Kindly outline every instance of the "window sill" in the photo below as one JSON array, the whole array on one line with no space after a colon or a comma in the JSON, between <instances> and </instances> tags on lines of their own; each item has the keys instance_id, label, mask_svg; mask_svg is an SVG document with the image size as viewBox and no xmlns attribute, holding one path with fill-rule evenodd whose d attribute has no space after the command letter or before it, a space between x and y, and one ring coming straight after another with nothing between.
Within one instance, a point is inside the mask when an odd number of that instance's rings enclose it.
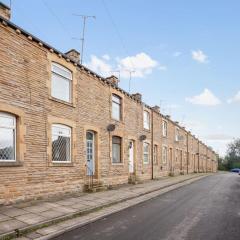
<instances>
[{"instance_id":1,"label":"window sill","mask_svg":"<svg viewBox=\"0 0 240 240\"><path fill-rule=\"evenodd\" d=\"M112 166L124 166L124 163L112 163Z\"/></svg>"},{"instance_id":2,"label":"window sill","mask_svg":"<svg viewBox=\"0 0 240 240\"><path fill-rule=\"evenodd\" d=\"M152 131L149 129L143 128L144 131L150 133Z\"/></svg>"},{"instance_id":3,"label":"window sill","mask_svg":"<svg viewBox=\"0 0 240 240\"><path fill-rule=\"evenodd\" d=\"M71 162L51 162L50 166L53 167L74 167L74 164Z\"/></svg>"},{"instance_id":4,"label":"window sill","mask_svg":"<svg viewBox=\"0 0 240 240\"><path fill-rule=\"evenodd\" d=\"M19 161L7 161L9 162L5 161L7 162L1 161L0 162L0 167L19 167L23 166L23 163Z\"/></svg>"},{"instance_id":5,"label":"window sill","mask_svg":"<svg viewBox=\"0 0 240 240\"><path fill-rule=\"evenodd\" d=\"M51 96L49 96L49 99L52 101L60 103L71 107L75 107L75 105L71 102L67 102L63 100L61 100Z\"/></svg>"},{"instance_id":6,"label":"window sill","mask_svg":"<svg viewBox=\"0 0 240 240\"><path fill-rule=\"evenodd\" d=\"M123 124L124 124L123 120L122 119L118 120L113 118L110 119L116 123Z\"/></svg>"}]
</instances>

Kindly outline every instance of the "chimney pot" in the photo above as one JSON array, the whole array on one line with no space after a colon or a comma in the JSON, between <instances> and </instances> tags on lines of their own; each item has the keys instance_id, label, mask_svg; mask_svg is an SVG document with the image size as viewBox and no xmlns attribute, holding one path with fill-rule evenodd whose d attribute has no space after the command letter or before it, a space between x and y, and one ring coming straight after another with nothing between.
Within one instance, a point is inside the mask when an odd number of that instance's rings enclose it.
<instances>
[{"instance_id":1,"label":"chimney pot","mask_svg":"<svg viewBox=\"0 0 240 240\"><path fill-rule=\"evenodd\" d=\"M72 49L64 54L70 59L75 62L80 63L80 54L77 50L73 49Z\"/></svg>"},{"instance_id":2,"label":"chimney pot","mask_svg":"<svg viewBox=\"0 0 240 240\"><path fill-rule=\"evenodd\" d=\"M1 1L0 3L0 16L8 20L10 20L11 15L11 11L10 7L9 7L3 3Z\"/></svg>"},{"instance_id":3,"label":"chimney pot","mask_svg":"<svg viewBox=\"0 0 240 240\"><path fill-rule=\"evenodd\" d=\"M119 80L116 76L112 75L111 76L106 78L106 80L112 84L112 85L117 86L118 86L118 84Z\"/></svg>"},{"instance_id":4,"label":"chimney pot","mask_svg":"<svg viewBox=\"0 0 240 240\"><path fill-rule=\"evenodd\" d=\"M136 100L140 102L142 101L142 95L139 93L134 93L136 94L132 94L132 97Z\"/></svg>"}]
</instances>

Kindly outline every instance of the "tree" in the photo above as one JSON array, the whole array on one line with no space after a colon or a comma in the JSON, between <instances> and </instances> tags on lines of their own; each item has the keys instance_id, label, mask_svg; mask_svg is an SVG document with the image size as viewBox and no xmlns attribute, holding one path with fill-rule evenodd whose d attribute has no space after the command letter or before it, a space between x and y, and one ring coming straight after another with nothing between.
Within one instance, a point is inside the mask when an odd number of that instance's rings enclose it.
<instances>
[{"instance_id":1,"label":"tree","mask_svg":"<svg viewBox=\"0 0 240 240\"><path fill-rule=\"evenodd\" d=\"M228 145L227 154L225 158L225 159L227 163L227 168L229 169L236 168L240 168L240 138L233 141L233 142Z\"/></svg>"}]
</instances>

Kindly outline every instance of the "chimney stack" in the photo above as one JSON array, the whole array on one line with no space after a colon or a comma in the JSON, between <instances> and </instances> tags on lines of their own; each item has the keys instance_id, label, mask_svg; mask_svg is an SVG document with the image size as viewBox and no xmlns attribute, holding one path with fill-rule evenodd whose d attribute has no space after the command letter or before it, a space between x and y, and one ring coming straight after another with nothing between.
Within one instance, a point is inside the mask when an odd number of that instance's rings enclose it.
<instances>
[{"instance_id":1,"label":"chimney stack","mask_svg":"<svg viewBox=\"0 0 240 240\"><path fill-rule=\"evenodd\" d=\"M10 7L9 7L3 3L1 1L0 4L0 16L6 19L6 20L10 20L11 15L11 11Z\"/></svg>"},{"instance_id":2,"label":"chimney stack","mask_svg":"<svg viewBox=\"0 0 240 240\"><path fill-rule=\"evenodd\" d=\"M72 49L64 54L68 57L70 58L68 59L70 59L77 63L80 63L80 53L74 49Z\"/></svg>"},{"instance_id":3,"label":"chimney stack","mask_svg":"<svg viewBox=\"0 0 240 240\"><path fill-rule=\"evenodd\" d=\"M118 86L118 84L119 80L116 76L112 75L111 76L106 78L106 80L112 84L112 85L117 86Z\"/></svg>"},{"instance_id":4,"label":"chimney stack","mask_svg":"<svg viewBox=\"0 0 240 240\"><path fill-rule=\"evenodd\" d=\"M139 93L134 93L136 94L132 94L133 98L138 101L141 102L142 100L142 95Z\"/></svg>"},{"instance_id":5,"label":"chimney stack","mask_svg":"<svg viewBox=\"0 0 240 240\"><path fill-rule=\"evenodd\" d=\"M160 113L160 107L157 105L156 105L153 107L152 108L155 112Z\"/></svg>"}]
</instances>

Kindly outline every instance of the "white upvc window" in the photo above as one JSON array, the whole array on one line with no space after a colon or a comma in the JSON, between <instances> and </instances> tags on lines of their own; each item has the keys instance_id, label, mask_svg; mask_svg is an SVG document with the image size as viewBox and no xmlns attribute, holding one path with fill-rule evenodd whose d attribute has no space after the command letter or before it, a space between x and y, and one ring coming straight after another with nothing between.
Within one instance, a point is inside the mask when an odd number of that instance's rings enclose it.
<instances>
[{"instance_id":1,"label":"white upvc window","mask_svg":"<svg viewBox=\"0 0 240 240\"><path fill-rule=\"evenodd\" d=\"M117 136L113 136L112 139L112 163L114 164L118 164L122 163L122 138Z\"/></svg>"},{"instance_id":2,"label":"white upvc window","mask_svg":"<svg viewBox=\"0 0 240 240\"><path fill-rule=\"evenodd\" d=\"M143 163L145 164L149 164L150 152L150 144L146 142L144 142L143 145Z\"/></svg>"},{"instance_id":3,"label":"white upvc window","mask_svg":"<svg viewBox=\"0 0 240 240\"><path fill-rule=\"evenodd\" d=\"M177 143L180 139L180 131L178 127L176 127L175 130L175 141L177 141Z\"/></svg>"},{"instance_id":4,"label":"white upvc window","mask_svg":"<svg viewBox=\"0 0 240 240\"><path fill-rule=\"evenodd\" d=\"M148 111L144 111L143 116L143 121L144 129L150 130L150 115Z\"/></svg>"},{"instance_id":5,"label":"white upvc window","mask_svg":"<svg viewBox=\"0 0 240 240\"><path fill-rule=\"evenodd\" d=\"M112 118L118 121L122 120L121 119L121 98L118 96L114 94L112 96Z\"/></svg>"},{"instance_id":6,"label":"white upvc window","mask_svg":"<svg viewBox=\"0 0 240 240\"><path fill-rule=\"evenodd\" d=\"M52 161L55 162L63 163L66 162L71 162L71 127L69 127L65 125L57 124L53 124L52 127Z\"/></svg>"},{"instance_id":7,"label":"white upvc window","mask_svg":"<svg viewBox=\"0 0 240 240\"><path fill-rule=\"evenodd\" d=\"M162 125L162 133L164 137L167 137L167 121L163 120Z\"/></svg>"},{"instance_id":8,"label":"white upvc window","mask_svg":"<svg viewBox=\"0 0 240 240\"><path fill-rule=\"evenodd\" d=\"M167 155L168 153L167 146L163 146L162 149L162 162L165 163L167 162Z\"/></svg>"},{"instance_id":9,"label":"white upvc window","mask_svg":"<svg viewBox=\"0 0 240 240\"><path fill-rule=\"evenodd\" d=\"M52 68L51 87L51 96L55 98L70 103L72 98L72 72L66 68L56 63L52 63Z\"/></svg>"},{"instance_id":10,"label":"white upvc window","mask_svg":"<svg viewBox=\"0 0 240 240\"><path fill-rule=\"evenodd\" d=\"M1 161L7 162L16 161L16 117L13 115L2 112L0 112L0 161Z\"/></svg>"}]
</instances>

